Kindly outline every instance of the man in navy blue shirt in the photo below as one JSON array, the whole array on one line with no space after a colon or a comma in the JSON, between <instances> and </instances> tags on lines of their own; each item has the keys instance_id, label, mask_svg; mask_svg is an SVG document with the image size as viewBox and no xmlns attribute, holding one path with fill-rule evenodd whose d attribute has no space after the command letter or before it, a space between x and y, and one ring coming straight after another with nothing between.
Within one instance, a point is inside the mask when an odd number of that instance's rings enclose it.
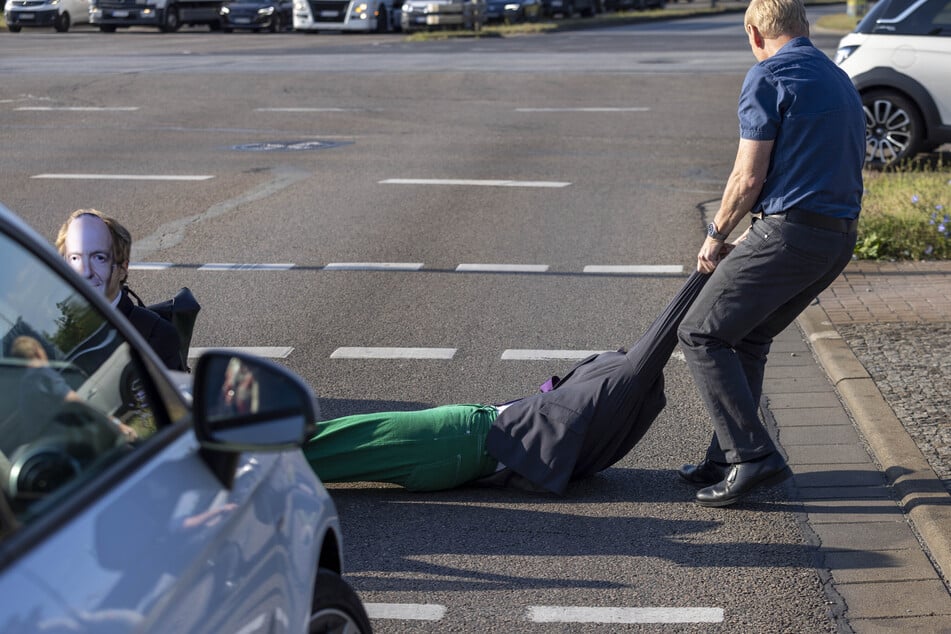
<instances>
[{"instance_id":1,"label":"man in navy blue shirt","mask_svg":"<svg viewBox=\"0 0 951 634\"><path fill-rule=\"evenodd\" d=\"M751 0L745 15L745 30L757 64L748 72L739 99L740 139L736 159L717 212L698 255L698 270L712 275L681 324L677 333L693 376L716 431L702 463L681 467L680 477L699 487L695 501L704 506L731 505L752 491L782 481L791 474L758 415L766 358L773 339L844 270L854 249L863 186L861 173L865 152L865 124L861 101L849 78L808 40L809 28L802 0ZM724 240L747 214L753 215L752 224L732 245Z\"/></svg>"}]
</instances>

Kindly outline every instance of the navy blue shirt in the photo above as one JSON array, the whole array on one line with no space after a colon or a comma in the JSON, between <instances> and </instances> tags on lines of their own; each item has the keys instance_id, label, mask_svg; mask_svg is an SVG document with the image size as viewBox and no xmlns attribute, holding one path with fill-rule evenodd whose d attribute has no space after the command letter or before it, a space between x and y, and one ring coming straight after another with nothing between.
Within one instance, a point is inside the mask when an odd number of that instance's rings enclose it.
<instances>
[{"instance_id":1,"label":"navy blue shirt","mask_svg":"<svg viewBox=\"0 0 951 634\"><path fill-rule=\"evenodd\" d=\"M795 207L833 217L856 218L860 210L863 188L862 171L865 155L865 120L860 97L847 75L805 37L798 37L785 44L776 54L752 67L747 75L740 95L738 111L741 138L752 140L773 140L774 144L766 181L752 212L779 213Z\"/></svg>"}]
</instances>

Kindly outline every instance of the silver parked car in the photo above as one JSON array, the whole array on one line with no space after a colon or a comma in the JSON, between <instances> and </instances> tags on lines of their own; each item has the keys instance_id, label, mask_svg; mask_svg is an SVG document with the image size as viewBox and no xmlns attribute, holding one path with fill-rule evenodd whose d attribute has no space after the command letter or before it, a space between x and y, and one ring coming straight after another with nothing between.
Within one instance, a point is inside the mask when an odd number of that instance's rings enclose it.
<instances>
[{"instance_id":1,"label":"silver parked car","mask_svg":"<svg viewBox=\"0 0 951 634\"><path fill-rule=\"evenodd\" d=\"M356 594L342 578L341 532L334 504L298 450L317 412L312 392L298 377L276 364L236 351L212 350L198 359L193 376L168 373L138 332L17 216L0 206L0 522L0 632L351 632L370 632L368 617Z\"/></svg>"}]
</instances>

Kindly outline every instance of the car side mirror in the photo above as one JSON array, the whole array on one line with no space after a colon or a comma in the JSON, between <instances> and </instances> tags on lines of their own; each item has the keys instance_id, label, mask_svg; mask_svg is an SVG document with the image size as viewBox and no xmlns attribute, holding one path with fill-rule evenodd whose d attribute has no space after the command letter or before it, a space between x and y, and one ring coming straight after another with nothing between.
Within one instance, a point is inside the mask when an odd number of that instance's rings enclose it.
<instances>
[{"instance_id":1,"label":"car side mirror","mask_svg":"<svg viewBox=\"0 0 951 634\"><path fill-rule=\"evenodd\" d=\"M222 349L208 351L199 358L195 367L193 413L196 434L203 447L208 450L230 452L273 450L278 451L300 447L317 418L317 405L312 391L297 375L277 364L239 351Z\"/></svg>"}]
</instances>

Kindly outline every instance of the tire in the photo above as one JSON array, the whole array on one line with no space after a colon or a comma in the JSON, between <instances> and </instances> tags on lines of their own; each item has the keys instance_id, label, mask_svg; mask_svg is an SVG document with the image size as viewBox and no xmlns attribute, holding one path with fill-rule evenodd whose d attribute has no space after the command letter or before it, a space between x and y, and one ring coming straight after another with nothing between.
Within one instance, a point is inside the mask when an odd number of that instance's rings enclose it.
<instances>
[{"instance_id":1,"label":"tire","mask_svg":"<svg viewBox=\"0 0 951 634\"><path fill-rule=\"evenodd\" d=\"M166 9L163 17L163 21L160 27L160 31L167 33L175 32L179 30L180 26L178 11L177 6L173 5L169 5Z\"/></svg>"},{"instance_id":2,"label":"tire","mask_svg":"<svg viewBox=\"0 0 951 634\"><path fill-rule=\"evenodd\" d=\"M866 166L875 169L882 169L893 166L907 159L913 158L921 149L924 137L924 128L921 117L915 104L902 94L889 90L874 90L863 95L862 100L866 121Z\"/></svg>"},{"instance_id":3,"label":"tire","mask_svg":"<svg viewBox=\"0 0 951 634\"><path fill-rule=\"evenodd\" d=\"M16 25L12 25L8 24L7 27L10 32L14 33L18 33L21 31L21 27Z\"/></svg>"},{"instance_id":4,"label":"tire","mask_svg":"<svg viewBox=\"0 0 951 634\"><path fill-rule=\"evenodd\" d=\"M271 33L277 33L281 31L283 27L282 19L279 13L275 12L272 16L269 26L268 31Z\"/></svg>"},{"instance_id":5,"label":"tire","mask_svg":"<svg viewBox=\"0 0 951 634\"><path fill-rule=\"evenodd\" d=\"M64 11L64 12L58 15L54 22L54 28L56 32L63 33L68 32L71 22L70 18L69 13Z\"/></svg>"},{"instance_id":6,"label":"tire","mask_svg":"<svg viewBox=\"0 0 951 634\"><path fill-rule=\"evenodd\" d=\"M325 568L319 568L317 576L311 614L308 629L308 634L321 634L331 632L344 631L350 634L370 634L371 626L366 611L355 592L337 573Z\"/></svg>"},{"instance_id":7,"label":"tire","mask_svg":"<svg viewBox=\"0 0 951 634\"><path fill-rule=\"evenodd\" d=\"M103 33L115 33L116 31L116 26L112 25L100 25L99 30Z\"/></svg>"}]
</instances>

